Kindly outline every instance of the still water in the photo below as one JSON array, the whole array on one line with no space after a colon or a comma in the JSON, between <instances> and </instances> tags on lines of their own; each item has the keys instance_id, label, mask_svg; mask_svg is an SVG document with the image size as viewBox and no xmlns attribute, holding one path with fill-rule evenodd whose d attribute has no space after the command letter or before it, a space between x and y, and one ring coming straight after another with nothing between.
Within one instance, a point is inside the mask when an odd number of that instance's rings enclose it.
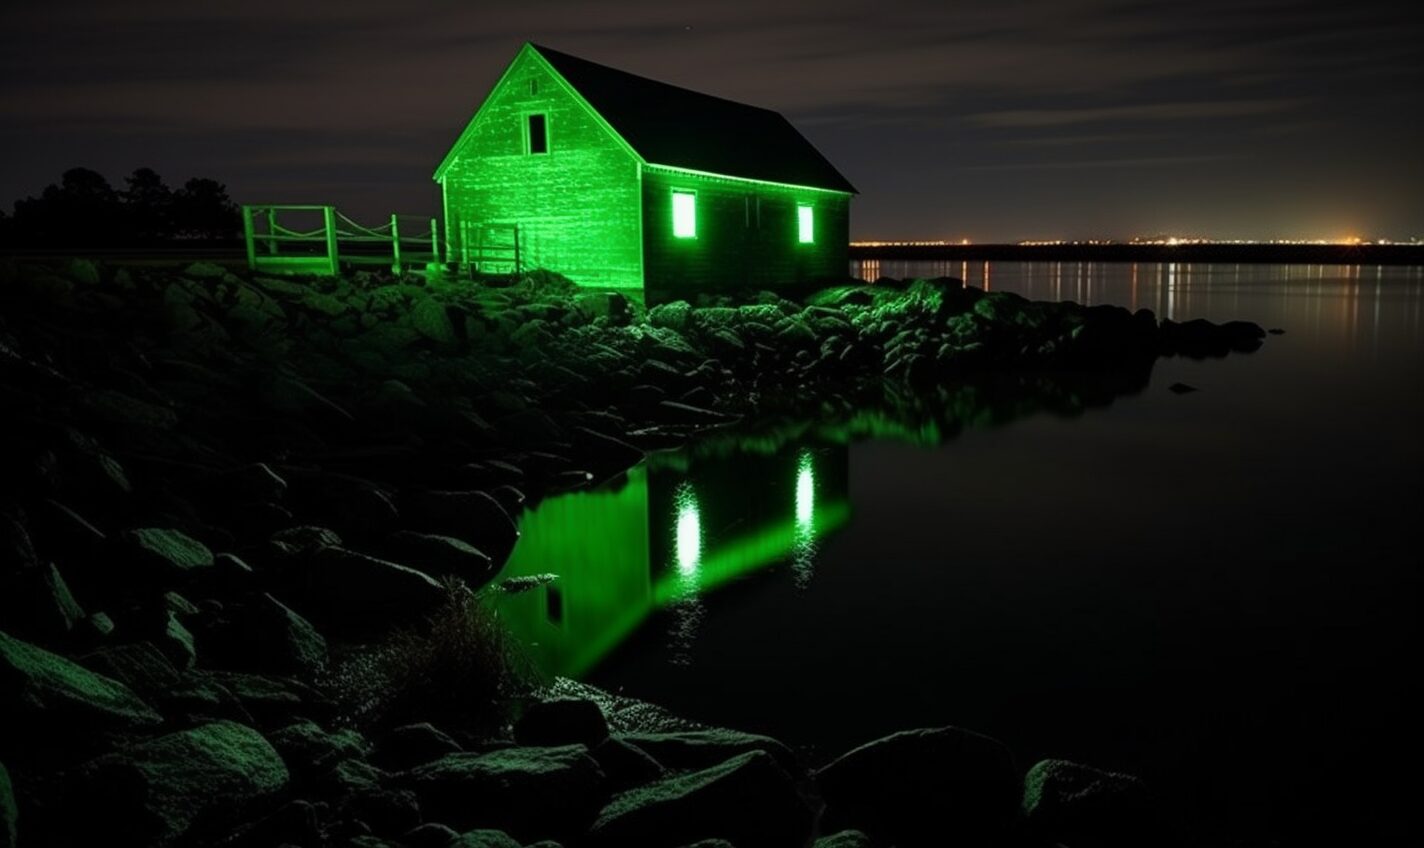
<instances>
[{"instance_id":1,"label":"still water","mask_svg":"<svg viewBox=\"0 0 1424 848\"><path fill-rule=\"evenodd\" d=\"M900 728L954 723L999 737L1027 764L1045 756L1066 757L1151 778L1193 842L1257 845L1413 836L1419 788L1420 536L1424 518L1424 268L1045 263L864 263L852 268L862 278L949 275L1034 298L1147 307L1168 318L1246 319L1284 331L1256 353L1202 361L1171 358L1103 385L1025 385L1019 399L968 388L935 397L943 413L901 422L881 410L870 427L846 428L815 422L715 440L651 460L603 490L555 497L527 512L507 574L558 573L559 580L506 601L503 613L539 666L661 704L699 720L772 734L802 747L813 761ZM1165 388L1178 381L1200 389L1180 396Z\"/></svg>"}]
</instances>

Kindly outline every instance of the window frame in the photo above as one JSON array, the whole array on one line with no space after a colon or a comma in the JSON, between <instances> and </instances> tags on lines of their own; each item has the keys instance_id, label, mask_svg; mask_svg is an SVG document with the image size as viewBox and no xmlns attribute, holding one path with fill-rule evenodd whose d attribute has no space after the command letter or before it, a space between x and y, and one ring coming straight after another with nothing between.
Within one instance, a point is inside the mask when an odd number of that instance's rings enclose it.
<instances>
[{"instance_id":1,"label":"window frame","mask_svg":"<svg viewBox=\"0 0 1424 848\"><path fill-rule=\"evenodd\" d=\"M550 154L552 149L549 116L546 111L524 113L523 122L524 154L534 156L546 156ZM541 119L543 128L543 151L534 151L533 141L534 135L532 125L536 117Z\"/></svg>"},{"instance_id":2,"label":"window frame","mask_svg":"<svg viewBox=\"0 0 1424 848\"><path fill-rule=\"evenodd\" d=\"M698 192L694 189L680 188L671 188L670 193L671 217L671 229L673 238L677 240L694 240L698 239L697 230L697 200ZM680 226L683 222L679 214L679 197L689 198L688 210L690 217L686 223L689 225L686 231Z\"/></svg>"}]
</instances>

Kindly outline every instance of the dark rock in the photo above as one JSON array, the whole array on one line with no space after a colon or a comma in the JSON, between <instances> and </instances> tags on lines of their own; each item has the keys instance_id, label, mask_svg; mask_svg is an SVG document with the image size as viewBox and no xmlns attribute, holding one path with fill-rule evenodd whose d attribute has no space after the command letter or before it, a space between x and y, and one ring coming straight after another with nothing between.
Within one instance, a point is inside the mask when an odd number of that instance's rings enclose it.
<instances>
[{"instance_id":1,"label":"dark rock","mask_svg":"<svg viewBox=\"0 0 1424 848\"><path fill-rule=\"evenodd\" d=\"M761 751L771 755L780 767L790 772L799 770L795 755L785 744L771 737L718 728L659 733L621 733L617 738L629 743L646 752L662 765L674 769L695 769L708 767L749 751Z\"/></svg>"},{"instance_id":2,"label":"dark rock","mask_svg":"<svg viewBox=\"0 0 1424 848\"><path fill-rule=\"evenodd\" d=\"M271 535L269 540L293 551L312 551L330 547L338 547L342 545L342 539L335 531L328 528L312 525L304 525L286 528Z\"/></svg>"},{"instance_id":3,"label":"dark rock","mask_svg":"<svg viewBox=\"0 0 1424 848\"><path fill-rule=\"evenodd\" d=\"M490 827L501 829L526 842L545 837L563 838L580 833L589 825L603 800L603 775L583 745L557 747L505 748L482 754L456 753L406 772L405 783L417 793L426 816L459 828Z\"/></svg>"},{"instance_id":4,"label":"dark rock","mask_svg":"<svg viewBox=\"0 0 1424 848\"><path fill-rule=\"evenodd\" d=\"M460 838L460 833L445 825L437 823L425 823L403 834L400 841L408 848L448 848ZM518 842L512 843L517 846Z\"/></svg>"},{"instance_id":5,"label":"dark rock","mask_svg":"<svg viewBox=\"0 0 1424 848\"><path fill-rule=\"evenodd\" d=\"M246 825L221 842L224 848L270 848L277 845L307 845L320 844L322 837L318 821L318 809L311 803L303 799L287 803L268 816Z\"/></svg>"},{"instance_id":6,"label":"dark rock","mask_svg":"<svg viewBox=\"0 0 1424 848\"><path fill-rule=\"evenodd\" d=\"M610 791L620 791L660 779L666 775L666 769L648 754L634 745L619 738L611 737L592 749L591 754L606 776Z\"/></svg>"},{"instance_id":7,"label":"dark rock","mask_svg":"<svg viewBox=\"0 0 1424 848\"><path fill-rule=\"evenodd\" d=\"M24 728L23 734L0 734L0 755L13 763L30 759L26 754L57 758L64 754L80 754L105 736L146 730L161 724L162 718L125 685L93 672L65 658L0 632L0 711L14 727Z\"/></svg>"},{"instance_id":8,"label":"dark rock","mask_svg":"<svg viewBox=\"0 0 1424 848\"><path fill-rule=\"evenodd\" d=\"M1129 846L1152 845L1171 846L1177 842L1164 827L1145 783L1134 776L1105 771L1063 760L1042 760L1030 768L1023 781L1022 809L1031 831L1045 839L1088 848L1125 848Z\"/></svg>"},{"instance_id":9,"label":"dark rock","mask_svg":"<svg viewBox=\"0 0 1424 848\"><path fill-rule=\"evenodd\" d=\"M813 843L813 848L871 848L872 843L868 836L861 831L850 829L819 838Z\"/></svg>"},{"instance_id":10,"label":"dark rock","mask_svg":"<svg viewBox=\"0 0 1424 848\"><path fill-rule=\"evenodd\" d=\"M162 736L86 763L66 780L66 819L81 838L99 839L102 844L122 846L166 846L179 840L194 841L199 832L209 832L233 822L286 787L289 773L274 748L255 730L233 722L216 722Z\"/></svg>"},{"instance_id":11,"label":"dark rock","mask_svg":"<svg viewBox=\"0 0 1424 848\"><path fill-rule=\"evenodd\" d=\"M169 528L141 528L124 532L123 537L137 564L149 575L158 580L173 580L190 576L197 570L209 568L215 563L213 553L207 546L180 531Z\"/></svg>"},{"instance_id":12,"label":"dark rock","mask_svg":"<svg viewBox=\"0 0 1424 848\"><path fill-rule=\"evenodd\" d=\"M334 705L320 693L311 687L289 678L228 671L213 671L204 674L204 678L221 686L233 695L261 728L270 729L286 726L303 719L326 720L335 715Z\"/></svg>"},{"instance_id":13,"label":"dark rock","mask_svg":"<svg viewBox=\"0 0 1424 848\"><path fill-rule=\"evenodd\" d=\"M445 592L437 581L419 571L341 548L329 547L294 556L285 563L278 578L284 585L284 597L328 632L352 636L377 634L395 626L416 622L430 615L445 600Z\"/></svg>"},{"instance_id":14,"label":"dark rock","mask_svg":"<svg viewBox=\"0 0 1424 848\"><path fill-rule=\"evenodd\" d=\"M1198 391L1198 389L1191 385L1179 382L1175 382L1168 387L1168 390L1176 394L1184 394Z\"/></svg>"},{"instance_id":15,"label":"dark rock","mask_svg":"<svg viewBox=\"0 0 1424 848\"><path fill-rule=\"evenodd\" d=\"M306 619L267 593L229 602L219 613L204 617L195 627L205 664L217 668L307 676L313 675L325 667L329 656L326 641Z\"/></svg>"},{"instance_id":16,"label":"dark rock","mask_svg":"<svg viewBox=\"0 0 1424 848\"><path fill-rule=\"evenodd\" d=\"M470 544L455 537L409 531L398 531L387 538L382 548L390 558L433 576L456 576L473 588L481 586L493 576L496 568L492 559Z\"/></svg>"},{"instance_id":17,"label":"dark rock","mask_svg":"<svg viewBox=\"0 0 1424 848\"><path fill-rule=\"evenodd\" d=\"M351 729L329 732L313 721L300 721L268 734L267 738L286 764L290 772L298 777L312 775L328 770L343 760L364 757L368 747L364 737Z\"/></svg>"},{"instance_id":18,"label":"dark rock","mask_svg":"<svg viewBox=\"0 0 1424 848\"><path fill-rule=\"evenodd\" d=\"M826 804L825 827L852 827L864 831L877 840L905 846L943 844L946 832L969 844L991 844L1003 838L1015 819L1019 777L1008 748L994 739L954 727L909 730L879 739L848 752L817 772L815 778Z\"/></svg>"},{"instance_id":19,"label":"dark rock","mask_svg":"<svg viewBox=\"0 0 1424 848\"><path fill-rule=\"evenodd\" d=\"M455 740L429 723L420 723L395 728L379 739L371 756L371 761L384 768L395 771L405 770L434 761L448 754L461 752L462 748Z\"/></svg>"},{"instance_id":20,"label":"dark rock","mask_svg":"<svg viewBox=\"0 0 1424 848\"><path fill-rule=\"evenodd\" d=\"M16 848L18 841L18 810L12 784L7 770L3 763L0 763L0 848Z\"/></svg>"},{"instance_id":21,"label":"dark rock","mask_svg":"<svg viewBox=\"0 0 1424 848\"><path fill-rule=\"evenodd\" d=\"M417 491L402 494L398 501L400 511L416 529L466 540L498 562L502 562L508 555L518 537L518 530L508 514L495 498L483 491Z\"/></svg>"},{"instance_id":22,"label":"dark rock","mask_svg":"<svg viewBox=\"0 0 1424 848\"><path fill-rule=\"evenodd\" d=\"M608 738L609 732L607 722L599 706L589 699L559 698L535 702L529 706L513 727L514 738L520 745L550 746L581 744L592 748Z\"/></svg>"},{"instance_id":23,"label":"dark rock","mask_svg":"<svg viewBox=\"0 0 1424 848\"><path fill-rule=\"evenodd\" d=\"M502 831L487 829L471 830L460 835L457 840L449 844L448 848L519 848L520 843Z\"/></svg>"},{"instance_id":24,"label":"dark rock","mask_svg":"<svg viewBox=\"0 0 1424 848\"><path fill-rule=\"evenodd\" d=\"M222 475L220 479L220 484L229 496L234 496L274 501L282 497L288 486L287 482L266 464L261 462L241 467Z\"/></svg>"},{"instance_id":25,"label":"dark rock","mask_svg":"<svg viewBox=\"0 0 1424 848\"><path fill-rule=\"evenodd\" d=\"M198 675L181 673L152 643L144 641L103 647L78 659L88 669L124 684L166 716L186 720L231 719L246 723L252 718L232 693L222 686L205 680Z\"/></svg>"},{"instance_id":26,"label":"dark rock","mask_svg":"<svg viewBox=\"0 0 1424 848\"><path fill-rule=\"evenodd\" d=\"M678 300L656 306L650 309L647 314L647 320L653 327L661 327L676 331L681 331L687 326L692 310L690 304L685 301Z\"/></svg>"},{"instance_id":27,"label":"dark rock","mask_svg":"<svg viewBox=\"0 0 1424 848\"><path fill-rule=\"evenodd\" d=\"M711 410L704 409L673 401L663 401L657 404L655 414L661 422L676 424L687 424L697 426L720 426L736 420L734 416L727 415Z\"/></svg>"},{"instance_id":28,"label":"dark rock","mask_svg":"<svg viewBox=\"0 0 1424 848\"><path fill-rule=\"evenodd\" d=\"M798 794L790 776L764 751L749 751L708 769L666 779L618 794L604 807L589 834L594 845L679 845L709 838L725 839L742 848L776 848L804 844L811 834L812 812Z\"/></svg>"},{"instance_id":29,"label":"dark rock","mask_svg":"<svg viewBox=\"0 0 1424 848\"><path fill-rule=\"evenodd\" d=\"M63 578L53 564L32 563L21 567L10 575L0 575L0 619L16 634L25 638L49 642L61 640L68 636L84 618L84 612L75 600Z\"/></svg>"},{"instance_id":30,"label":"dark rock","mask_svg":"<svg viewBox=\"0 0 1424 848\"><path fill-rule=\"evenodd\" d=\"M385 788L379 784L354 790L340 805L341 814L347 817L357 819L369 825L373 833L388 836L396 836L409 831L421 822L422 816L416 794L409 790Z\"/></svg>"}]
</instances>

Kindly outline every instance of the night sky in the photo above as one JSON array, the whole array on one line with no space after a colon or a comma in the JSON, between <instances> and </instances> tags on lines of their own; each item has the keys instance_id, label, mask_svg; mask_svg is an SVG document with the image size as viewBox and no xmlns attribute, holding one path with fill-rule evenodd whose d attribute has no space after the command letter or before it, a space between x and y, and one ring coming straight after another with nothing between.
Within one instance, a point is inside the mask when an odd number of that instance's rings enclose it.
<instances>
[{"instance_id":1,"label":"night sky","mask_svg":"<svg viewBox=\"0 0 1424 848\"><path fill-rule=\"evenodd\" d=\"M174 185L195 174L224 180L238 202L327 202L373 221L392 211L435 214L440 203L431 173L523 40L529 40L663 81L782 111L860 188L851 223L854 238L968 238L975 241L1175 234L1225 238L1424 237L1424 25L1416 4L1203 2L1144 4L1082 0L988 4L737 0L696 6L663 0L480 3L415 0L172 2L165 0L6 2L0 21L0 203L38 192L71 165L94 167L118 185L136 166L154 167Z\"/></svg>"}]
</instances>

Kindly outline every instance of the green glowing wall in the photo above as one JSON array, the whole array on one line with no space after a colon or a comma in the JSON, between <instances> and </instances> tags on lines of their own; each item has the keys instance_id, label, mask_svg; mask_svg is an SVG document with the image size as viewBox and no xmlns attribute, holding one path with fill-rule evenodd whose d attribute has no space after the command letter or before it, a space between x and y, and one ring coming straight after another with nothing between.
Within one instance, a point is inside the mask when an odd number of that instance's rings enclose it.
<instances>
[{"instance_id":1,"label":"green glowing wall","mask_svg":"<svg viewBox=\"0 0 1424 848\"><path fill-rule=\"evenodd\" d=\"M723 178L649 167L643 170L643 257L646 287L655 299L686 297L686 293L712 289L775 288L792 284L845 279L847 263L850 194ZM696 238L675 238L673 230L673 191L696 191ZM801 243L797 208L801 204L811 205L813 220L813 241Z\"/></svg>"},{"instance_id":2,"label":"green glowing wall","mask_svg":"<svg viewBox=\"0 0 1424 848\"><path fill-rule=\"evenodd\" d=\"M639 287L643 281L640 236L639 162L635 156L530 47L523 48L460 139L438 178L443 186L450 260L458 261L462 254L461 236L479 224L518 224L522 265L559 271L579 283L592 286ZM548 153L529 153L528 115L546 115Z\"/></svg>"}]
</instances>

